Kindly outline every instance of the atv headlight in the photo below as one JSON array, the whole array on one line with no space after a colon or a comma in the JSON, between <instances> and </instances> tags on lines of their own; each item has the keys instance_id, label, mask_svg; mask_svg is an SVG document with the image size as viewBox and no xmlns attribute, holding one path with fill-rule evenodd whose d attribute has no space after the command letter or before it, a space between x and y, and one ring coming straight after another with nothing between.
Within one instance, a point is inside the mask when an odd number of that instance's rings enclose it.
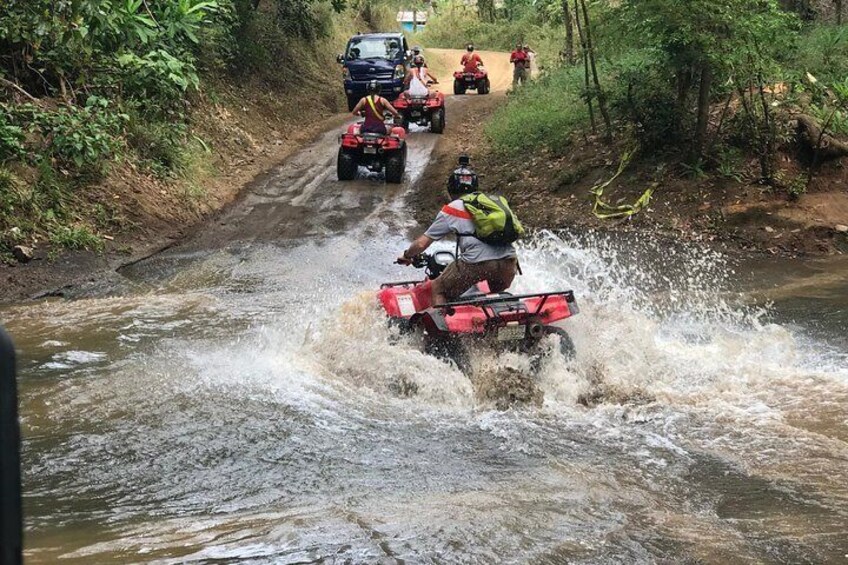
<instances>
[{"instance_id":1,"label":"atv headlight","mask_svg":"<svg viewBox=\"0 0 848 565\"><path fill-rule=\"evenodd\" d=\"M394 75L394 79L403 79L406 75L406 71L404 66L399 64L395 68Z\"/></svg>"},{"instance_id":2,"label":"atv headlight","mask_svg":"<svg viewBox=\"0 0 848 565\"><path fill-rule=\"evenodd\" d=\"M449 265L455 261L455 258L454 254L448 251L441 251L434 254L433 257L435 263L443 267L445 267Z\"/></svg>"}]
</instances>

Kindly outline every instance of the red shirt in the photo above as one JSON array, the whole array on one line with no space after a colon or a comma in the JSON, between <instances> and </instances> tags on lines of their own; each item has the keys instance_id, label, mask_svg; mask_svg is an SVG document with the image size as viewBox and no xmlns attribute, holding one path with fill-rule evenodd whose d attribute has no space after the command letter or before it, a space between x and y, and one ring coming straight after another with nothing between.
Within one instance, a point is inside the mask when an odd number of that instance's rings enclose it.
<instances>
[{"instance_id":1,"label":"red shirt","mask_svg":"<svg viewBox=\"0 0 848 565\"><path fill-rule=\"evenodd\" d=\"M517 68L526 68L529 62L528 54L522 50L516 50L511 53L510 59L510 63L514 63Z\"/></svg>"},{"instance_id":2,"label":"red shirt","mask_svg":"<svg viewBox=\"0 0 848 565\"><path fill-rule=\"evenodd\" d=\"M463 67L465 72L475 72L478 66L482 64L482 60L479 54L473 52L471 53L467 53L462 56L461 63Z\"/></svg>"}]
</instances>

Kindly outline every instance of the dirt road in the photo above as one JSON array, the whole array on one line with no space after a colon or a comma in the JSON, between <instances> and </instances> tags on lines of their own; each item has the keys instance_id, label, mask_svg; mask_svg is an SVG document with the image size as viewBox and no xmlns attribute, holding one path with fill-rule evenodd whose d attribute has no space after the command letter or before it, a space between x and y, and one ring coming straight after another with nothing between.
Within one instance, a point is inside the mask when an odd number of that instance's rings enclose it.
<instances>
[{"instance_id":1,"label":"dirt road","mask_svg":"<svg viewBox=\"0 0 848 565\"><path fill-rule=\"evenodd\" d=\"M339 182L336 177L335 165L338 146L338 136L341 131L339 116L327 122L329 129L298 150L282 163L256 178L244 188L236 201L212 218L187 231L185 238L174 242L165 253L170 254L196 253L235 244L282 241L325 236L344 233L372 218L381 218L383 224L399 221L398 228L407 223L403 209L430 164L434 150L440 145L453 148L463 122L469 115L484 116L497 104L511 80L507 54L482 51L481 55L490 73L493 93L484 97L474 94L453 97L451 73L456 69L463 52L459 50L429 49L425 52L431 69L441 80L441 88L447 95L446 133L437 135L416 126L410 131L406 175L401 185L387 185L381 175L369 174L362 168L353 182ZM119 259L104 267L104 260L91 254L67 255L52 268L40 269L35 285L19 285L18 294L0 298L6 300L42 294L48 289L54 295L70 297L113 292L116 285L122 288L119 277L113 276L116 269L122 273L141 273L150 260L133 261L131 266L121 266Z\"/></svg>"},{"instance_id":2,"label":"dirt road","mask_svg":"<svg viewBox=\"0 0 848 565\"><path fill-rule=\"evenodd\" d=\"M403 223L404 196L418 184L430 164L431 156L438 146L456 147L456 139L462 136L462 124L468 115L478 115L477 109L490 109L502 99L503 91L510 83L508 55L504 53L480 52L484 60L491 70L493 94L482 96L475 94L456 96L447 91L447 125L444 135L432 134L425 128L412 125L408 139L407 167L403 183L399 185L387 184L381 174L369 173L361 167L355 181L338 182L336 173L339 128L327 131L283 163L255 180L244 192L240 200L217 218L206 225L179 247L183 250L213 249L234 242L267 242L341 234L373 217L380 217L386 223L397 217ZM444 91L451 69L456 68L462 52L457 50L429 49L426 54L433 70L440 79Z\"/></svg>"}]
</instances>

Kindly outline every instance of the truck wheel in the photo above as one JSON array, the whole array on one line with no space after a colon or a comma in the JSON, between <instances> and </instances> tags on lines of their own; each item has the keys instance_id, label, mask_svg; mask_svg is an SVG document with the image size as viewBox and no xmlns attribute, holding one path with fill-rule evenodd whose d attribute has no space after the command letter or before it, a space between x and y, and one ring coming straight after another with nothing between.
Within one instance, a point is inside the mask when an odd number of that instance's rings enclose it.
<instances>
[{"instance_id":1,"label":"truck wheel","mask_svg":"<svg viewBox=\"0 0 848 565\"><path fill-rule=\"evenodd\" d=\"M403 150L397 151L392 154L387 158L385 168L385 174L386 182L396 184L401 183L405 170L405 163L406 151L405 148Z\"/></svg>"},{"instance_id":2,"label":"truck wheel","mask_svg":"<svg viewBox=\"0 0 848 565\"><path fill-rule=\"evenodd\" d=\"M465 94L465 86L460 80L456 79L454 81L454 94L457 95L461 95Z\"/></svg>"},{"instance_id":3,"label":"truck wheel","mask_svg":"<svg viewBox=\"0 0 848 565\"><path fill-rule=\"evenodd\" d=\"M348 111L353 111L354 108L358 102L358 99L354 98L350 96L347 96L347 101Z\"/></svg>"},{"instance_id":4,"label":"truck wheel","mask_svg":"<svg viewBox=\"0 0 848 565\"><path fill-rule=\"evenodd\" d=\"M445 111L444 106L432 114L431 119L431 123L430 128L431 132L439 134L443 133L445 125Z\"/></svg>"},{"instance_id":5,"label":"truck wheel","mask_svg":"<svg viewBox=\"0 0 848 565\"><path fill-rule=\"evenodd\" d=\"M356 175L358 167L354 156L340 148L339 150L337 164L337 176L339 181L349 181L354 179Z\"/></svg>"}]
</instances>

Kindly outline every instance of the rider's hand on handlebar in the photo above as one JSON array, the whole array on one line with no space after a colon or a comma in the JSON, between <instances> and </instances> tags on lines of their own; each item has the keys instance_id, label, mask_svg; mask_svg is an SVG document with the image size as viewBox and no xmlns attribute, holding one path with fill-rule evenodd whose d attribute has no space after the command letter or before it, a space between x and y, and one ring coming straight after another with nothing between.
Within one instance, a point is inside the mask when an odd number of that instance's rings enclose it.
<instances>
[{"instance_id":1,"label":"rider's hand on handlebar","mask_svg":"<svg viewBox=\"0 0 848 565\"><path fill-rule=\"evenodd\" d=\"M397 264L408 266L412 265L413 261L402 254L396 261Z\"/></svg>"}]
</instances>

